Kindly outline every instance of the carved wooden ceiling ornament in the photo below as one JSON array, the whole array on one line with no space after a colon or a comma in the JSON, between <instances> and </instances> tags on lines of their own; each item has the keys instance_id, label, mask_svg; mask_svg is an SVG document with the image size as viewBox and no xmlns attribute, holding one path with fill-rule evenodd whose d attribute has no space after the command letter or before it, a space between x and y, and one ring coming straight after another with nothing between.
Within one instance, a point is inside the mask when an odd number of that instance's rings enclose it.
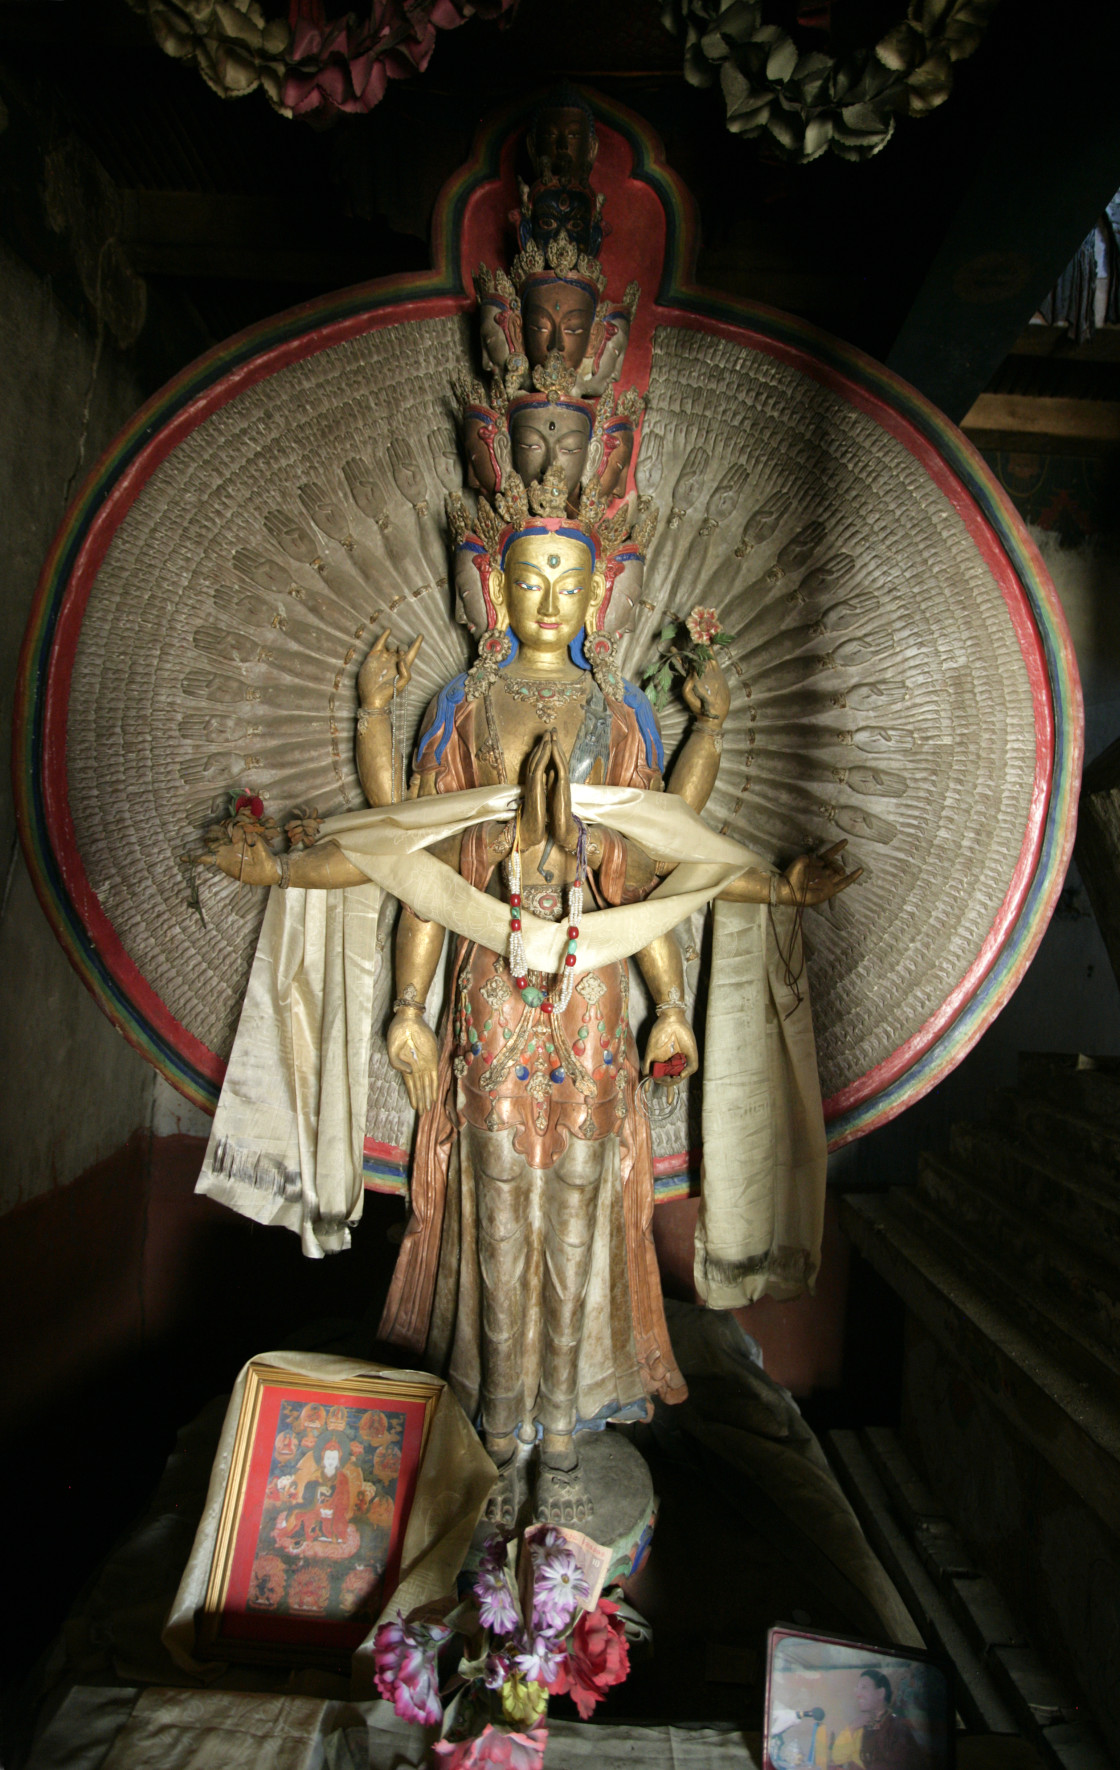
<instances>
[{"instance_id":1,"label":"carved wooden ceiling ornament","mask_svg":"<svg viewBox=\"0 0 1120 1770\"><path fill-rule=\"evenodd\" d=\"M949 421L879 364L795 319L702 291L693 284L694 213L647 127L620 106L591 96L600 144L592 184L606 199L601 247L590 212L583 275L592 323L625 323L625 380L645 398L619 401L630 491L661 506L640 585L613 613L624 674L639 680L667 616L710 606L733 641L723 656L734 696L709 821L775 860L846 837L864 881L806 924L821 1080L834 1145L888 1120L942 1079L977 1039L1014 990L1042 935L1068 864L1081 753L1080 697L1070 645L1054 590L1022 524L978 456ZM76 497L45 567L23 654L15 766L25 851L42 903L75 965L120 1030L189 1098L213 1108L252 956L264 898L182 865L232 786L257 794L280 824L299 806L327 814L363 804L353 761L357 668L386 617L397 644L425 634L397 732L408 748L428 699L472 659L467 631L454 621L446 495L464 485L456 425L502 420L509 449L544 408L571 419L589 391L586 362L555 384L495 360L511 342L490 314L488 362L505 376L498 399L479 382L475 270L512 263L515 153L528 106L488 127L437 209L433 271L355 288L255 327L191 366L135 416ZM371 1185L399 1183L411 1128L398 1077L375 1075ZM550 268L522 261L520 293L493 268L477 292L507 305ZM683 1124L658 1133L664 1171L687 1132ZM669 753L685 727L681 706L662 717ZM694 987L703 936L682 929Z\"/></svg>"}]
</instances>

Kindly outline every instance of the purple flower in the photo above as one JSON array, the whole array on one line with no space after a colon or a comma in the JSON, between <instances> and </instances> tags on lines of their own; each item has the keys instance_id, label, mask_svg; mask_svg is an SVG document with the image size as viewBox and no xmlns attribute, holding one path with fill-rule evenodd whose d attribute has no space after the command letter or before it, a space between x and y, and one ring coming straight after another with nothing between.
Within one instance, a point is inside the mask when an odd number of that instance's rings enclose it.
<instances>
[{"instance_id":1,"label":"purple flower","mask_svg":"<svg viewBox=\"0 0 1120 1770\"><path fill-rule=\"evenodd\" d=\"M479 1564L480 1571L486 1569L504 1569L507 1564L507 1545L511 1538L510 1534L495 1525L484 1539Z\"/></svg>"},{"instance_id":2,"label":"purple flower","mask_svg":"<svg viewBox=\"0 0 1120 1770\"><path fill-rule=\"evenodd\" d=\"M547 1686L556 1680L563 1655L556 1643L545 1635L538 1634L525 1637L521 1649L512 1655L514 1664L526 1680Z\"/></svg>"},{"instance_id":3,"label":"purple flower","mask_svg":"<svg viewBox=\"0 0 1120 1770\"><path fill-rule=\"evenodd\" d=\"M519 1619L508 1580L504 1572L496 1568L481 1567L475 1579L474 1588L479 1610L479 1619L483 1626L500 1635L508 1635L516 1628Z\"/></svg>"},{"instance_id":4,"label":"purple flower","mask_svg":"<svg viewBox=\"0 0 1120 1770\"><path fill-rule=\"evenodd\" d=\"M451 1632L445 1625L434 1623L409 1624L398 1611L397 1619L381 1625L376 1632L374 1644L375 1682L381 1696L392 1701L396 1714L404 1720L424 1725L438 1724L442 1718L435 1649Z\"/></svg>"},{"instance_id":5,"label":"purple flower","mask_svg":"<svg viewBox=\"0 0 1120 1770\"><path fill-rule=\"evenodd\" d=\"M534 1619L553 1632L565 1626L570 1619L579 1601L588 1596L588 1583L575 1556L562 1542L560 1546L546 1548L537 1561L534 1577Z\"/></svg>"}]
</instances>

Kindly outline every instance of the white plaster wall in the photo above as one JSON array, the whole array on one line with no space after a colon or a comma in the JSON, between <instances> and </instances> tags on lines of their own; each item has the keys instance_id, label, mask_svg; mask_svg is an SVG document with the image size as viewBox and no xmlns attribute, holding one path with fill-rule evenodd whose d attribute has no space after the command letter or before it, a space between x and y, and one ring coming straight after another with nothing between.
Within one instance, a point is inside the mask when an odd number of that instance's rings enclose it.
<instances>
[{"instance_id":1,"label":"white plaster wall","mask_svg":"<svg viewBox=\"0 0 1120 1770\"><path fill-rule=\"evenodd\" d=\"M151 1122L156 1100L156 1074L110 1025L69 965L34 896L16 837L8 752L17 658L40 566L63 513L67 486L77 464L87 401L88 415L83 463L75 485L140 401L137 390L106 346L93 379L94 341L54 299L48 284L0 244L0 678L0 715L5 761L0 777L0 1162L0 1212L70 1180L117 1149L135 1129Z\"/></svg>"}]
</instances>

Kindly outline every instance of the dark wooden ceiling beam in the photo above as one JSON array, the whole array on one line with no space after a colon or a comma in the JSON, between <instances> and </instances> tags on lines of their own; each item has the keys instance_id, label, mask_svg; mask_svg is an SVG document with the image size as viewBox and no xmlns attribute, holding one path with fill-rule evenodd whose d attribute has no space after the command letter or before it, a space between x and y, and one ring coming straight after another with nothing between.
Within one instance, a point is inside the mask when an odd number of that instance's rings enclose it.
<instances>
[{"instance_id":1,"label":"dark wooden ceiling beam","mask_svg":"<svg viewBox=\"0 0 1120 1770\"><path fill-rule=\"evenodd\" d=\"M1116 70L1120 63L1120 7L1096 7L1078 11L1076 27L1047 0L1020 0L998 11L985 52L1001 60L989 70L989 88L1000 111L998 128L978 163L930 269L887 358L888 364L958 422L967 414L1120 184L1120 106L1116 101Z\"/></svg>"}]
</instances>

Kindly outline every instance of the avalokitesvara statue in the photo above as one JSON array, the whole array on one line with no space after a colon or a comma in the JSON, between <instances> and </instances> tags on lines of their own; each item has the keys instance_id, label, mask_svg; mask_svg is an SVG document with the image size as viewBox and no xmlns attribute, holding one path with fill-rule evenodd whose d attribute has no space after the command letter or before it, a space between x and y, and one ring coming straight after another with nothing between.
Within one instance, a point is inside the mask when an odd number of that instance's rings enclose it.
<instances>
[{"instance_id":1,"label":"avalokitesvara statue","mask_svg":"<svg viewBox=\"0 0 1120 1770\"><path fill-rule=\"evenodd\" d=\"M664 746L650 700L618 667L618 633L630 623L657 509L624 490L643 402L634 392L614 395L638 288L613 304L596 256L601 214L588 183L596 143L592 115L580 102L542 105L530 136L536 183L523 191L519 251L507 270L478 272L487 386L464 376L459 385L470 492L447 498L460 614L478 638L475 664L442 686L424 716L407 784L394 740L393 703L407 685L423 635L399 650L381 633L358 675L357 768L372 814L333 822L310 847L279 857L242 824L212 858L233 879L282 889L261 940L259 968L281 968L299 923L302 968L331 967L332 956L312 951L295 892L394 889L403 900L395 940L395 995L386 1051L420 1117L412 1178L412 1211L382 1323L383 1337L423 1354L449 1380L502 1475L492 1509L511 1524L520 1503L518 1446L540 1444L534 1515L559 1522L593 1520L594 1501L580 1475L579 1430L685 1394L667 1333L652 1235L653 1161L643 1070L662 1089L697 1071L699 1051L685 1008L682 952L672 930L695 905L718 895L769 921L766 984L784 964L790 987L801 965L795 914L852 882L835 849L797 860L781 874L698 821L717 777L730 692L713 650L683 681L691 728L666 779ZM772 1026L784 1025L784 1062L773 1064L767 1109L784 1127L768 1144L771 1189L796 1189L802 1234L784 1253L783 1285L799 1289L816 1267L826 1149L805 991L786 1003L776 985ZM243 1208L246 1190L270 1184L258 1137L244 1131L240 1103L223 1095L200 1188ZM345 1089L357 1049L363 1076L369 1040L351 1021L347 932L337 932L346 1028L322 1052L321 1092ZM424 1011L449 929L458 937L448 1006L437 1032ZM628 961L635 959L655 1009L641 1062L631 1025ZM234 1052L226 1093L265 1050L252 1008ZM414 884L399 859L405 831L429 862ZM341 1241L346 1231L319 1214L308 1232Z\"/></svg>"},{"instance_id":2,"label":"avalokitesvara statue","mask_svg":"<svg viewBox=\"0 0 1120 1770\"><path fill-rule=\"evenodd\" d=\"M44 641L24 695L47 789L21 810L41 897L71 891L57 925L83 929L76 958L123 1029L192 1097L217 1109L198 1189L259 1222L292 1228L312 1258L347 1249L367 1185L407 1192L409 1212L381 1335L448 1378L499 1470L492 1514L574 1522L617 1539L597 1462L605 1425L685 1395L666 1327L652 1233L655 1194L699 1180L695 1289L714 1308L802 1294L817 1274L827 1138L853 1138L935 1085L1009 996L1047 921L1072 837L1079 724L1062 616L1023 530L960 435L879 365L783 316L723 303L690 282L688 201L637 118L567 90L540 102L524 137L493 126L437 212L437 268L425 278L345 293L232 342L155 398L79 498L44 578ZM160 805L155 829L128 821L135 803ZM211 867L184 867L207 838Z\"/></svg>"}]
</instances>

